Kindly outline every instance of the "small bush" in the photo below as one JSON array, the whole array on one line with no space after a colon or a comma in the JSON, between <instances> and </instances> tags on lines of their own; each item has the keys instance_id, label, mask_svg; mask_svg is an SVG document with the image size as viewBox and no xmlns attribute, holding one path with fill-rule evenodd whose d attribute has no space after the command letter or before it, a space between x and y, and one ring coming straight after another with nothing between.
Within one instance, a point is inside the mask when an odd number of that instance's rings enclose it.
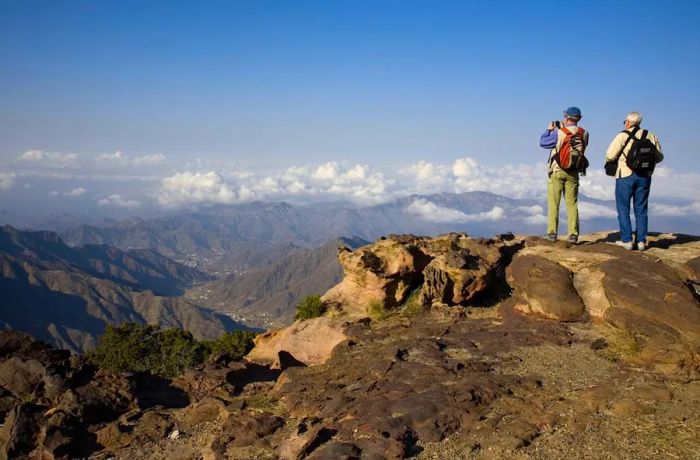
<instances>
[{"instance_id":1,"label":"small bush","mask_svg":"<svg viewBox=\"0 0 700 460\"><path fill-rule=\"evenodd\" d=\"M249 331L235 331L233 332L228 332L216 340L205 342L204 343L210 353L222 353L226 355L232 360L240 360L251 351L254 345L253 340L257 334Z\"/></svg>"},{"instance_id":2,"label":"small bush","mask_svg":"<svg viewBox=\"0 0 700 460\"><path fill-rule=\"evenodd\" d=\"M372 301L368 306L368 313L370 317L375 320L380 320L386 318L390 313L387 309L384 303L380 301Z\"/></svg>"},{"instance_id":3,"label":"small bush","mask_svg":"<svg viewBox=\"0 0 700 460\"><path fill-rule=\"evenodd\" d=\"M301 300L296 306L295 320L302 319L302 320L309 319L321 316L326 312L327 308L321 299L321 295L308 295Z\"/></svg>"},{"instance_id":4,"label":"small bush","mask_svg":"<svg viewBox=\"0 0 700 460\"><path fill-rule=\"evenodd\" d=\"M425 309L424 305L420 302L420 289L415 289L409 296L401 307L400 314L407 318L411 318L420 315Z\"/></svg>"},{"instance_id":5,"label":"small bush","mask_svg":"<svg viewBox=\"0 0 700 460\"><path fill-rule=\"evenodd\" d=\"M128 322L117 326L109 325L103 335L99 337L97 347L87 354L89 361L101 368L117 372L147 372L167 378L171 378L181 374L185 369L202 364L212 352L222 352L228 355L234 360L239 360L250 351L255 334L248 331L238 331L226 333L217 340L201 342L195 339L190 332L174 328L162 330L155 326Z\"/></svg>"}]
</instances>

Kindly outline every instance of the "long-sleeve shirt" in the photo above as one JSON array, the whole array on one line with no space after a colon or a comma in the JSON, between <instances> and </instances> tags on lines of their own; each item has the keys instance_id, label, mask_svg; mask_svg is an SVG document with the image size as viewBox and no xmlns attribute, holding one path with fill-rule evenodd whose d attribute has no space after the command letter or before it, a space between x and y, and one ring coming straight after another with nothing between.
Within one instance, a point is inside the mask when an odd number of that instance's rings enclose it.
<instances>
[{"instance_id":1,"label":"long-sleeve shirt","mask_svg":"<svg viewBox=\"0 0 700 460\"><path fill-rule=\"evenodd\" d=\"M546 149L551 149L555 147L557 143L558 137L558 129L554 129L552 130L546 130L540 137L539 146Z\"/></svg>"},{"instance_id":2,"label":"long-sleeve shirt","mask_svg":"<svg viewBox=\"0 0 700 460\"><path fill-rule=\"evenodd\" d=\"M573 129L579 128L575 125L571 125L560 129L546 130L540 137L540 146L546 149L550 149L549 162L549 166L548 168L550 173L561 169L556 161L552 161L552 158L561 147L566 135L563 131L564 128L574 133ZM589 139L588 131L584 131L583 138L584 149L588 145Z\"/></svg>"},{"instance_id":3,"label":"long-sleeve shirt","mask_svg":"<svg viewBox=\"0 0 700 460\"><path fill-rule=\"evenodd\" d=\"M613 161L617 160L618 164L615 178L623 178L632 175L633 171L626 165L626 157L629 153L632 146L632 141L627 142L630 131L625 130L617 134L606 151L606 161ZM653 132L648 132L647 137L655 146L657 152L655 156L656 163L661 162L664 158L658 139ZM635 137L641 138L642 128L635 133Z\"/></svg>"}]
</instances>

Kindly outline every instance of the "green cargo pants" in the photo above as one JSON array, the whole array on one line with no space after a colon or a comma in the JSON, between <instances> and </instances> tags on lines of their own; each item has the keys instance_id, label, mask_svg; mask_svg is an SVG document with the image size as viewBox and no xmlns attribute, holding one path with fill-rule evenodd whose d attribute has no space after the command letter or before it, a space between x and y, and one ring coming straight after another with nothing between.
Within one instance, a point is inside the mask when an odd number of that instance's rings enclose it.
<instances>
[{"instance_id":1,"label":"green cargo pants","mask_svg":"<svg viewBox=\"0 0 700 460\"><path fill-rule=\"evenodd\" d=\"M547 234L558 234L559 220L559 210L562 192L564 195L568 218L568 235L579 235L579 218L577 205L578 199L579 178L578 173L571 173L561 170L557 170L552 173L549 179L548 188L548 223Z\"/></svg>"}]
</instances>

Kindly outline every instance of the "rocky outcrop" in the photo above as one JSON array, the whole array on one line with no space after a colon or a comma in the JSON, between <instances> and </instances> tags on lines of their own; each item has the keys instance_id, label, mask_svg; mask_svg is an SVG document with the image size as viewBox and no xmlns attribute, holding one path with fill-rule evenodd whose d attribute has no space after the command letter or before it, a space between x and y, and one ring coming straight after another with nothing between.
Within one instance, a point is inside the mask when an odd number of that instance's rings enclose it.
<instances>
[{"instance_id":1,"label":"rocky outcrop","mask_svg":"<svg viewBox=\"0 0 700 460\"><path fill-rule=\"evenodd\" d=\"M582 238L582 244L551 243L538 238L501 237L485 241L451 233L437 238L395 237L340 255L354 271L349 282L332 292L336 302L355 299L350 309L339 303L325 315L260 335L246 361L230 362L222 354L170 381L145 374L113 374L92 368L80 358L14 332L0 332L0 459L100 457L131 458L273 458L296 459L360 458L575 458L645 458L649 452L664 458L693 458L700 447L696 434L700 421L700 382L697 378L700 306L691 289L700 243L660 236L646 253L630 252L606 243L604 235ZM380 299L389 314L370 320L366 302ZM427 308L407 313L401 304L408 298L421 300ZM361 301L363 282L375 288Z\"/></svg>"},{"instance_id":2,"label":"rocky outcrop","mask_svg":"<svg viewBox=\"0 0 700 460\"><path fill-rule=\"evenodd\" d=\"M539 238L528 238L505 235L492 239L475 239L463 234L447 234L435 238L417 237L410 235L392 236L353 251L342 249L338 255L345 272L344 280L323 296L334 318L352 320L397 310L413 295L426 307L440 305L487 306L508 296L506 283L513 291L511 307L522 314L558 321L593 321L613 328L630 341L630 349L640 349L633 358L638 362L665 371L695 372L700 364L700 311L693 284L700 255L700 243L690 237L659 236L647 253L629 252L605 242L605 233L583 237L580 245L574 246L562 242L551 243ZM323 364L330 356L333 348L348 337L340 320L324 318L298 322L289 327L261 335L249 359L275 364L281 351L286 351L305 365Z\"/></svg>"},{"instance_id":3,"label":"rocky outcrop","mask_svg":"<svg viewBox=\"0 0 700 460\"><path fill-rule=\"evenodd\" d=\"M340 307L347 316L354 317L366 316L368 307L379 304L382 308L394 308L404 302L412 290L419 286L422 281L421 272L431 259L418 247L421 241L418 237L404 242L391 238L351 251L342 248L337 255L344 271L344 277L342 282L329 290L323 297L324 301Z\"/></svg>"},{"instance_id":4,"label":"rocky outcrop","mask_svg":"<svg viewBox=\"0 0 700 460\"><path fill-rule=\"evenodd\" d=\"M125 377L97 372L80 358L64 350L56 350L21 333L12 331L2 331L0 335L0 385L14 402L8 412L0 414L5 420L0 431L0 458L20 458L48 456L48 458L85 455L93 450L94 438L87 427L109 420L132 408L135 398L133 385Z\"/></svg>"},{"instance_id":5,"label":"rocky outcrop","mask_svg":"<svg viewBox=\"0 0 700 460\"><path fill-rule=\"evenodd\" d=\"M589 318L612 327L629 342L629 347L636 351L628 357L634 361L664 372L678 371L696 373L700 366L700 310L698 302L688 284L695 277L694 266L700 252L700 243L690 238L667 235L651 238L651 249L643 253L626 251L605 242L606 234L586 236L580 245L553 244L537 238L527 239L525 248L517 254L508 269L508 282L514 288L515 308L524 313L565 321Z\"/></svg>"},{"instance_id":6,"label":"rocky outcrop","mask_svg":"<svg viewBox=\"0 0 700 460\"><path fill-rule=\"evenodd\" d=\"M352 318L367 316L369 310L393 310L403 304L412 293L417 294L421 303L428 306L434 303L443 303L449 305L466 305L498 287L498 279L513 254L520 246L521 240L508 235L492 239L475 239L463 234L447 234L436 238L418 237L410 235L394 235L354 251L341 250L338 256L345 273L343 281L325 294L323 300L337 307L345 315Z\"/></svg>"}]
</instances>

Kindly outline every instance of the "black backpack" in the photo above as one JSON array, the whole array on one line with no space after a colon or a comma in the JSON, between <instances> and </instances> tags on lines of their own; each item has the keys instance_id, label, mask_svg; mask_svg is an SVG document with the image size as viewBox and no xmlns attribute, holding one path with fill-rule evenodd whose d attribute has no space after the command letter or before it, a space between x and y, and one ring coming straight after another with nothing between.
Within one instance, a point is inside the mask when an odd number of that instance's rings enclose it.
<instances>
[{"instance_id":1,"label":"black backpack","mask_svg":"<svg viewBox=\"0 0 700 460\"><path fill-rule=\"evenodd\" d=\"M648 131L643 129L641 135L638 139L635 135L639 128L637 125L632 131L625 131L630 137L626 143L631 141L630 151L625 156L626 164L631 170L638 174L647 175L655 170L657 150L655 145L651 140L647 138Z\"/></svg>"}]
</instances>

